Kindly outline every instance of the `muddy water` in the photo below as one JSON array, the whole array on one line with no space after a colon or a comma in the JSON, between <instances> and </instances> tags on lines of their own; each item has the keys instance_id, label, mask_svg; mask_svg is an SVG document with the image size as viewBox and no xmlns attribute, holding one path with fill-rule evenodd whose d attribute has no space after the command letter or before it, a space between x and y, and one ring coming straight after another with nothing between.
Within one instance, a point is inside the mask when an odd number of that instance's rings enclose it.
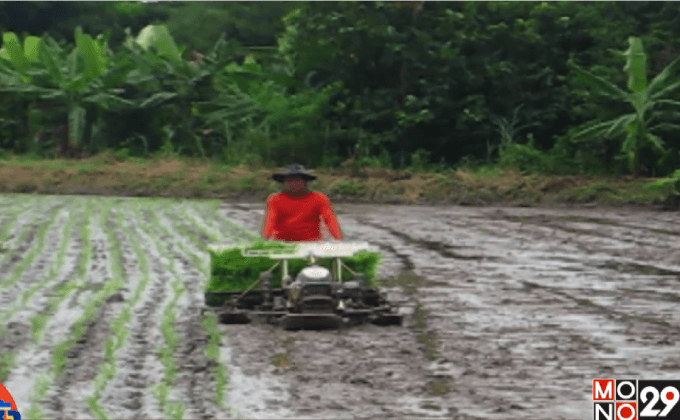
<instances>
[{"instance_id":1,"label":"muddy water","mask_svg":"<svg viewBox=\"0 0 680 420\"><path fill-rule=\"evenodd\" d=\"M97 418L86 400L105 361L104 341L111 333L112 322L128 304L144 273L130 235L134 236L146 253L149 283L131 310L127 343L115 353L115 374L98 401L104 411L117 418L164 417L155 390L167 368L157 353L165 341L160 327L176 283L182 284L184 292L176 303L176 379L170 386L168 399L183 402L184 418L326 418L585 419L591 417L590 384L594 377L679 378L680 294L680 218L679 214L621 210L591 210L343 205L336 206L348 240L369 241L384 250L381 283L407 315L405 327L360 326L331 332L289 332L267 325L220 325L222 344L219 360L229 371L229 388L223 402L217 399L216 363L205 354L209 337L203 327L201 309L208 262L202 242L236 243L261 227L264 206L245 203L222 203L215 214L213 203L202 201L114 199L112 216L102 221L95 210L89 244L80 243L79 225L65 236L70 241L62 272L55 279L44 279L53 255L39 255L16 284L16 291L44 282L46 288L35 293L22 311L13 314L7 331L23 340L13 344L0 333L0 353L17 352L17 361L6 381L18 402L53 417ZM55 347L67 337L88 301L114 276L114 251L106 230L119 242L125 286L99 309L83 337L69 353L64 375L48 376ZM8 249L16 253L36 244L35 232L44 222L26 215L4 216L3 223L16 216ZM70 217L81 217L84 198L72 197L65 204L54 196L35 200L40 209L57 209ZM39 342L29 342L31 315L52 314ZM78 285L61 304L48 311L48 303L58 286L73 279ZM46 250L58 249L63 218L58 218L48 232ZM82 280L77 273L84 245L93 251ZM32 397L40 378L52 378L41 401ZM0 202L13 207L21 198L0 195ZM17 265L21 256L4 255L3 263ZM140 204L141 219L130 209Z\"/></svg>"},{"instance_id":2,"label":"muddy water","mask_svg":"<svg viewBox=\"0 0 680 420\"><path fill-rule=\"evenodd\" d=\"M680 295L677 288L680 277L680 234L678 214L633 211L467 208L342 205L337 207L348 240L366 240L380 246L386 254L381 274L385 279L409 271L413 280L396 295L414 310L405 328L365 326L337 333L286 332L267 326L223 326L223 331L236 355L235 363L251 378L276 376L290 397L286 403L272 401L267 408L258 401L249 401L246 417L265 418L271 410L285 408L296 418L332 418L405 417L502 419L519 418L587 419L592 415L590 380L599 377L679 378ZM262 216L261 206L224 205L223 214L255 228Z\"/></svg>"}]
</instances>

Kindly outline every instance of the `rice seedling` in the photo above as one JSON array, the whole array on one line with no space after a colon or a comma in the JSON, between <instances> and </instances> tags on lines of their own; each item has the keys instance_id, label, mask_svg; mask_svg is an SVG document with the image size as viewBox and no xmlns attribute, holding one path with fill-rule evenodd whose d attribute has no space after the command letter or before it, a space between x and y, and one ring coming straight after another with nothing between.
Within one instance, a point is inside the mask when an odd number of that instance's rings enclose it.
<instances>
[{"instance_id":1,"label":"rice seedling","mask_svg":"<svg viewBox=\"0 0 680 420\"><path fill-rule=\"evenodd\" d=\"M94 392L88 399L88 403L94 414L101 418L109 418L105 411L99 404L99 400L111 381L115 378L116 372L116 362L115 357L116 353L127 341L129 334L129 330L128 325L132 318L132 310L140 301L145 290L148 286L151 280L151 272L146 255L139 242L136 235L128 226L124 225L122 216L119 212L117 219L121 229L131 241L139 264L141 278L137 285L132 296L127 300L124 308L121 312L112 322L112 335L108 337L105 343L105 357L99 373L95 380Z\"/></svg>"},{"instance_id":2,"label":"rice seedling","mask_svg":"<svg viewBox=\"0 0 680 420\"><path fill-rule=\"evenodd\" d=\"M16 359L16 354L14 353L9 352L0 354L0 382L6 381L10 373L14 366Z\"/></svg>"},{"instance_id":3,"label":"rice seedling","mask_svg":"<svg viewBox=\"0 0 680 420\"><path fill-rule=\"evenodd\" d=\"M192 235L197 241L196 243L201 249L206 247L205 241L200 238L200 234L212 241L216 241L219 240L219 236L209 229L197 221L189 212L186 206L181 206L181 216L183 220L187 223L196 231L198 235Z\"/></svg>"},{"instance_id":4,"label":"rice seedling","mask_svg":"<svg viewBox=\"0 0 680 420\"><path fill-rule=\"evenodd\" d=\"M179 338L175 329L176 323L176 319L175 308L178 300L184 291L182 284L178 282L173 285L174 297L165 308L161 328L165 343L158 351L159 356L164 366L164 373L163 378L158 390L157 395L161 406L165 414L170 418L182 418L184 412L184 408L182 403L178 401L168 401L167 397L175 381L177 373L177 368L175 356L175 352L179 345Z\"/></svg>"},{"instance_id":5,"label":"rice seedling","mask_svg":"<svg viewBox=\"0 0 680 420\"><path fill-rule=\"evenodd\" d=\"M207 333L211 338L206 351L207 356L215 363L214 373L216 382L216 402L220 407L224 407L224 399L229 376L226 368L222 363L220 359L220 333L217 327L217 321L215 317L213 324L210 320L204 320L202 324ZM205 273L208 269L201 269L204 265L199 256L189 250L182 241L178 241L184 255L192 259L196 268ZM152 212L151 217L151 221L154 228L168 236L172 236L168 229L160 223L158 216L158 212ZM171 259L170 266L170 270L179 282L178 272L176 272L174 259ZM158 391L161 395L164 391L165 387ZM158 242L157 236L151 236ZM169 248L166 243L166 249L169 253Z\"/></svg>"},{"instance_id":6,"label":"rice seedling","mask_svg":"<svg viewBox=\"0 0 680 420\"><path fill-rule=\"evenodd\" d=\"M42 334L47 321L51 318L63 301L74 291L78 288L79 283L86 280L85 275L91 259L91 247L87 245L90 243L90 226L92 222L91 217L93 207L91 200L87 200L85 204L83 223L81 224L80 241L82 245L81 250L81 255L79 259L79 265L78 276L58 286L54 291L53 295L49 297L47 305L43 313L34 315L30 320L34 341L38 341ZM65 250L60 248L58 260L63 257ZM75 217L70 219L69 223L75 223Z\"/></svg>"},{"instance_id":7,"label":"rice seedling","mask_svg":"<svg viewBox=\"0 0 680 420\"><path fill-rule=\"evenodd\" d=\"M216 364L214 375L215 375L216 385L215 395L216 403L219 407L224 407L224 399L226 395L226 391L229 381L229 377L228 372L221 363L220 358L220 354L221 334L217 326L217 315L209 311L204 318L203 322L203 326L209 337L209 341L206 350L206 356Z\"/></svg>"},{"instance_id":8,"label":"rice seedling","mask_svg":"<svg viewBox=\"0 0 680 420\"><path fill-rule=\"evenodd\" d=\"M32 297L36 293L40 290L45 288L50 281L57 278L62 271L65 261L66 253L70 241L68 240L69 234L73 229L75 223L76 217L71 215L61 232L57 257L50 267L47 274L41 281L37 282L23 293L20 302L10 307L1 314L0 318L8 320L10 315L25 307Z\"/></svg>"},{"instance_id":9,"label":"rice seedling","mask_svg":"<svg viewBox=\"0 0 680 420\"><path fill-rule=\"evenodd\" d=\"M29 251L5 279L4 281L0 282L0 292L4 289L15 284L17 282L22 278L25 272L30 266L38 255L39 255L43 252L49 230L54 224L60 212L55 210L50 216L47 221L38 228L37 235L37 244Z\"/></svg>"},{"instance_id":10,"label":"rice seedling","mask_svg":"<svg viewBox=\"0 0 680 420\"><path fill-rule=\"evenodd\" d=\"M31 419L42 419L46 418L42 411L37 403L42 397L46 395L52 382L49 377L45 376L38 380L33 390L33 394L31 398L31 402L32 406L27 410L26 414L26 418Z\"/></svg>"},{"instance_id":11,"label":"rice seedling","mask_svg":"<svg viewBox=\"0 0 680 420\"><path fill-rule=\"evenodd\" d=\"M9 277L0 283L0 289L8 287L18 282L33 261L44 246L47 235L48 228L53 224L56 219L59 212L55 211L47 222L42 226L38 232L38 245L29 254L26 259L22 260ZM11 371L15 366L16 360L16 354L13 352L5 352L0 357L0 382L6 381ZM8 320L9 316L17 309L15 304L2 313L2 319ZM3 330L0 335L4 334Z\"/></svg>"},{"instance_id":12,"label":"rice seedling","mask_svg":"<svg viewBox=\"0 0 680 420\"><path fill-rule=\"evenodd\" d=\"M81 227L81 234L82 252L80 257L78 274L76 278L65 283L56 289L54 295L49 299L46 311L31 318L31 322L34 342L38 342L41 338L45 327L48 321L67 297L78 288L80 283L86 281L89 267L92 256L92 251L90 246L93 200L87 199L85 206L85 217ZM53 350L53 363L50 369L38 380L30 398L31 405L27 411L27 418L45 418L40 407L40 402L44 400L51 385L57 378L57 366L65 366L65 357L67 349L63 347ZM105 207L100 215L100 221L105 220L111 207Z\"/></svg>"},{"instance_id":13,"label":"rice seedling","mask_svg":"<svg viewBox=\"0 0 680 420\"><path fill-rule=\"evenodd\" d=\"M262 257L252 258L243 258L240 247L231 247L221 251L209 250L211 257L211 277L207 286L207 291L235 291L247 289L259 278L260 273L268 270L273 264L269 258ZM374 252L362 252L344 260L347 265L354 271L365 274L368 286L374 287L377 271L381 261L380 253ZM279 249L290 245L281 242L259 240L250 244L247 248L256 249ZM290 275L294 276L302 270L307 264L306 259L294 259L289 262ZM281 269L277 268L273 272L274 287L280 287L281 277ZM318 264L332 270L332 259L320 259ZM351 273L348 271L342 271L346 279Z\"/></svg>"},{"instance_id":14,"label":"rice seedling","mask_svg":"<svg viewBox=\"0 0 680 420\"><path fill-rule=\"evenodd\" d=\"M158 350L158 354L164 366L164 372L163 379L156 389L156 395L163 410L166 416L170 418L177 418L181 419L184 414L184 405L178 401L168 401L168 396L176 378L177 370L175 358L175 353L179 345L179 338L175 328L176 326L176 313L175 309L179 299L185 291L184 283L176 270L176 266L175 259L170 257L167 269L172 273L174 279L172 284L173 292L173 297L164 309L161 327L162 334L165 342ZM152 233L147 225L142 225L142 229L147 233L150 239L154 242L157 249L163 249L166 253L170 254L169 244L160 241L158 235L158 231ZM152 225L159 230L165 230L155 216L152 221ZM135 206L135 213L138 218L142 218L138 206Z\"/></svg>"},{"instance_id":15,"label":"rice seedling","mask_svg":"<svg viewBox=\"0 0 680 420\"><path fill-rule=\"evenodd\" d=\"M74 326L69 337L55 347L53 354L53 365L56 376L61 375L66 368L67 360L66 356L71 347L84 335L87 329L87 325L94 320L99 310L107 297L114 293L124 286L122 271L122 247L120 242L111 225L107 223L105 231L108 240L112 247L111 251L112 255L111 264L113 275L95 295L90 300L87 305L83 308L83 314ZM109 218L113 201L108 201L102 213L101 219L103 221ZM118 213L118 221L120 224L122 216Z\"/></svg>"},{"instance_id":16,"label":"rice seedling","mask_svg":"<svg viewBox=\"0 0 680 420\"><path fill-rule=\"evenodd\" d=\"M242 239L244 241L259 239L259 235L230 220L222 215L219 211L220 201L212 201L207 208L208 212L204 213L207 219L211 219L216 221L224 227L225 226L231 231L235 233L234 237Z\"/></svg>"},{"instance_id":17,"label":"rice seedling","mask_svg":"<svg viewBox=\"0 0 680 420\"><path fill-rule=\"evenodd\" d=\"M11 234L11 231L14 227L19 219L19 215L26 216L27 209L31 215L35 210L36 206L33 200L25 200L18 208L13 208L14 211L9 210L4 210L5 215L8 215L8 222L3 222L0 226L0 244L5 242Z\"/></svg>"},{"instance_id":18,"label":"rice seedling","mask_svg":"<svg viewBox=\"0 0 680 420\"><path fill-rule=\"evenodd\" d=\"M171 217L167 217L173 229L184 234L180 236L189 238L194 244L196 249L205 249L205 243L201 242L197 235L178 223ZM190 252L184 241L178 241L183 251L188 258L192 260L194 267L202 273L208 273L208 263L203 260L194 252ZM152 221L158 222L158 226L169 236L174 236L166 227L161 224L156 211L152 215Z\"/></svg>"},{"instance_id":19,"label":"rice seedling","mask_svg":"<svg viewBox=\"0 0 680 420\"><path fill-rule=\"evenodd\" d=\"M28 236L31 231L32 224L25 224L19 227L19 232L15 233L15 244L23 244L28 240ZM38 205L30 208L28 212L22 214L26 220L33 220L35 214L42 214L47 210L48 206L47 199ZM1 243L5 246L9 238L12 234L12 230L20 218L16 217L9 221L6 226L3 226L3 230L5 228ZM4 265L14 254L10 252L6 252L0 262L0 266Z\"/></svg>"}]
</instances>

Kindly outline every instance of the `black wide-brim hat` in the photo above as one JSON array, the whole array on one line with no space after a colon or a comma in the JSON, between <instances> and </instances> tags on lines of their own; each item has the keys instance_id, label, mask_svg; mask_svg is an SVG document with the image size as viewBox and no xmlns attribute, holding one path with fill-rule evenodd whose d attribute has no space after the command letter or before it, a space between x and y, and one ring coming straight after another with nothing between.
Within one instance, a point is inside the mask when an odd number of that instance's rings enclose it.
<instances>
[{"instance_id":1,"label":"black wide-brim hat","mask_svg":"<svg viewBox=\"0 0 680 420\"><path fill-rule=\"evenodd\" d=\"M312 181L318 178L314 175L302 165L295 164L287 166L283 171L272 175L272 179L278 182L283 182L286 178L291 177L298 177L302 178L307 181Z\"/></svg>"}]
</instances>

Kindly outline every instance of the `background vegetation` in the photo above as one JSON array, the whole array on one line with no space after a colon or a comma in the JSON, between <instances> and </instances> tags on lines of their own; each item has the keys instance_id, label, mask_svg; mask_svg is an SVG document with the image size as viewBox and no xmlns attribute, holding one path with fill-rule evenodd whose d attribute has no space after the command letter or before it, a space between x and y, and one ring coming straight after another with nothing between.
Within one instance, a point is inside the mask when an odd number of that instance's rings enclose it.
<instances>
[{"instance_id":1,"label":"background vegetation","mask_svg":"<svg viewBox=\"0 0 680 420\"><path fill-rule=\"evenodd\" d=\"M677 74L680 37L680 4L673 2L26 2L0 2L0 29L3 33L0 72L0 150L39 157L83 156L111 149L120 158L170 154L208 158L230 165L279 165L295 161L314 167L335 167L341 164L442 171L458 166L498 165L542 173L667 176L680 167L680 142L675 119L680 115L680 79Z\"/></svg>"}]
</instances>

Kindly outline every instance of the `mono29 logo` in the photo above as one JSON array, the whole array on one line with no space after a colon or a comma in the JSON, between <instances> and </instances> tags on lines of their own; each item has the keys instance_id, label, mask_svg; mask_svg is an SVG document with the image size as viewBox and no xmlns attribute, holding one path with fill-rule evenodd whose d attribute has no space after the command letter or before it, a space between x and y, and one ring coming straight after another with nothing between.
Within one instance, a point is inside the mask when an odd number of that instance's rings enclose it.
<instances>
[{"instance_id":1,"label":"mono29 logo","mask_svg":"<svg viewBox=\"0 0 680 420\"><path fill-rule=\"evenodd\" d=\"M4 386L1 382L0 384L0 419L7 420L21 420L21 416L19 412L15 402L10 392Z\"/></svg>"},{"instance_id":2,"label":"mono29 logo","mask_svg":"<svg viewBox=\"0 0 680 420\"><path fill-rule=\"evenodd\" d=\"M647 380L625 379L593 379L593 420L680 420L680 380Z\"/></svg>"}]
</instances>

